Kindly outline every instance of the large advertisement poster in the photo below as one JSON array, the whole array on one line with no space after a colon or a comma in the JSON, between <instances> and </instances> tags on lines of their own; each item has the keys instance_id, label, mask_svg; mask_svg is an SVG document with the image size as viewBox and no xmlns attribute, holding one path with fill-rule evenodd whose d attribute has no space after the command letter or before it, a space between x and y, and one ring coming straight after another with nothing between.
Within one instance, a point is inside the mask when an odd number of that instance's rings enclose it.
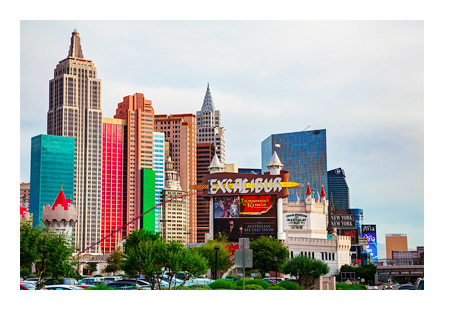
<instances>
[{"instance_id":1,"label":"large advertisement poster","mask_svg":"<svg viewBox=\"0 0 460 330\"><path fill-rule=\"evenodd\" d=\"M362 236L363 238L367 238L367 250L374 265L377 265L378 262L377 245L376 225L363 225L362 228Z\"/></svg>"},{"instance_id":2,"label":"large advertisement poster","mask_svg":"<svg viewBox=\"0 0 460 330\"><path fill-rule=\"evenodd\" d=\"M277 232L276 209L276 196L272 195L263 195L261 196L239 196L219 197L217 196L213 198L214 202L213 208L214 214L214 234L227 236L230 241L237 242L240 237L255 238L263 235L268 236L276 237Z\"/></svg>"}]
</instances>

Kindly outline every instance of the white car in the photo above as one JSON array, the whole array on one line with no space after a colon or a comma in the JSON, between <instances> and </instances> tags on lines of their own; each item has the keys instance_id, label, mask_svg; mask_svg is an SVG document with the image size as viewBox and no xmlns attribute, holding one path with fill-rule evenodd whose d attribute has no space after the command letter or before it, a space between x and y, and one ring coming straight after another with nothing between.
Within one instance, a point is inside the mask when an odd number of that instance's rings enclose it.
<instances>
[{"instance_id":1,"label":"white car","mask_svg":"<svg viewBox=\"0 0 460 330\"><path fill-rule=\"evenodd\" d=\"M192 278L188 280L187 280L184 286L199 285L206 285L206 286L213 282L213 280L205 278Z\"/></svg>"},{"instance_id":2,"label":"white car","mask_svg":"<svg viewBox=\"0 0 460 330\"><path fill-rule=\"evenodd\" d=\"M57 285L46 285L45 288L47 290L81 290L83 289L79 287L74 285L69 285L59 284Z\"/></svg>"}]
</instances>

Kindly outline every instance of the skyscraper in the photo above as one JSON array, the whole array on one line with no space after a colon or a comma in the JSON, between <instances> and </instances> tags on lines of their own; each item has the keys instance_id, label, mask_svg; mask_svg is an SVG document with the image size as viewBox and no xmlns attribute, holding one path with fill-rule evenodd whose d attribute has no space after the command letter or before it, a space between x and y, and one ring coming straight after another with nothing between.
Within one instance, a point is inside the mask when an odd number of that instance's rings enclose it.
<instances>
[{"instance_id":1,"label":"skyscraper","mask_svg":"<svg viewBox=\"0 0 460 330\"><path fill-rule=\"evenodd\" d=\"M189 204L187 198L175 198L177 197L186 194L186 191L181 188L180 179L178 174L174 167L174 163L169 155L165 163L165 186L163 192L164 196L164 200L175 199L162 205L163 210L164 222L162 229L162 236L166 242L176 241L187 244L189 235L187 231L189 227L187 221L187 205Z\"/></svg>"},{"instance_id":2,"label":"skyscraper","mask_svg":"<svg viewBox=\"0 0 460 330\"><path fill-rule=\"evenodd\" d=\"M284 170L290 172L290 181L301 183L303 184L303 188L290 189L288 200L291 202L295 200L297 194L304 199L308 183L314 191L314 197L321 192L322 186L328 195L327 168L326 137L326 129L320 130L304 131L288 133L274 134L265 139L261 144L262 162L262 172L268 171L267 166L274 151L276 151L280 160L284 165Z\"/></svg>"},{"instance_id":3,"label":"skyscraper","mask_svg":"<svg viewBox=\"0 0 460 330\"><path fill-rule=\"evenodd\" d=\"M125 160L127 168L125 190L126 188L127 204L126 213L124 217L124 224L132 220L141 213L141 169L153 169L153 152L154 110L152 106L152 101L145 99L143 93L135 93L137 94L125 96L123 102L119 103L114 117L120 119L126 120L127 130L127 142ZM140 229L141 221L136 221L127 227L124 237L134 231Z\"/></svg>"},{"instance_id":4,"label":"skyscraper","mask_svg":"<svg viewBox=\"0 0 460 330\"><path fill-rule=\"evenodd\" d=\"M196 178L197 174L196 167L197 162L196 157L196 116L193 114L185 114L163 115L154 115L155 132L164 132L165 136L165 142L169 147L169 155L174 163L180 179L180 185L184 191L188 191L192 185L196 185ZM187 243L196 243L197 225L197 199L196 195L188 196L187 213L187 232L190 232Z\"/></svg>"},{"instance_id":5,"label":"skyscraper","mask_svg":"<svg viewBox=\"0 0 460 330\"><path fill-rule=\"evenodd\" d=\"M385 235L386 245L386 258L388 259L392 259L392 251L408 251L407 235L405 234L387 234Z\"/></svg>"},{"instance_id":6,"label":"skyscraper","mask_svg":"<svg viewBox=\"0 0 460 330\"><path fill-rule=\"evenodd\" d=\"M211 163L215 153L215 148L213 144L209 143L197 143L197 184L202 184L202 178L209 173L208 167ZM201 196L197 196L197 242L200 243L205 242L206 234L209 233L209 200Z\"/></svg>"},{"instance_id":7,"label":"skyscraper","mask_svg":"<svg viewBox=\"0 0 460 330\"><path fill-rule=\"evenodd\" d=\"M350 207L349 188L346 180L345 171L341 168L337 168L333 170L327 171L328 193L329 204L333 206L334 210L343 210L347 212L349 211Z\"/></svg>"},{"instance_id":8,"label":"skyscraper","mask_svg":"<svg viewBox=\"0 0 460 330\"><path fill-rule=\"evenodd\" d=\"M71 137L67 137L47 135L42 135L34 136L31 140L30 195L30 208L29 212L33 214L33 225L34 227L42 223L42 218L43 206L48 205L53 205L56 197L56 191L58 191L62 184L65 195L70 199L74 199L74 161L75 139Z\"/></svg>"},{"instance_id":9,"label":"skyscraper","mask_svg":"<svg viewBox=\"0 0 460 330\"><path fill-rule=\"evenodd\" d=\"M153 169L155 173L155 205L161 203L163 199L164 180L165 180L164 174L165 160L165 147L164 132L153 132ZM161 228L160 219L162 219L162 207L158 207L154 209L155 215L155 232L159 232Z\"/></svg>"},{"instance_id":10,"label":"skyscraper","mask_svg":"<svg viewBox=\"0 0 460 330\"><path fill-rule=\"evenodd\" d=\"M221 125L221 115L219 110L215 110L214 104L208 82L207 90L202 106L201 111L197 111L196 118L196 135L197 143L210 143L214 145L219 159L222 163L225 163L225 146L224 129Z\"/></svg>"},{"instance_id":11,"label":"skyscraper","mask_svg":"<svg viewBox=\"0 0 460 330\"><path fill-rule=\"evenodd\" d=\"M79 33L75 29L72 34L68 56L58 63L54 71L54 76L49 83L49 109L47 115L47 131L49 135L66 136L75 138L75 179L73 195L77 209L78 220L75 232L75 245L82 251L98 241L101 235L101 205L102 135L101 83L97 76L97 69L92 61L84 58L81 46ZM96 245L86 253L100 253L100 245Z\"/></svg>"},{"instance_id":12,"label":"skyscraper","mask_svg":"<svg viewBox=\"0 0 460 330\"><path fill-rule=\"evenodd\" d=\"M125 161L126 139L126 121L121 119L103 118L103 137L102 160L102 196L101 239L123 226L123 217L126 212L126 195L125 191L126 169ZM122 240L122 230L101 241L101 253L111 253Z\"/></svg>"}]
</instances>

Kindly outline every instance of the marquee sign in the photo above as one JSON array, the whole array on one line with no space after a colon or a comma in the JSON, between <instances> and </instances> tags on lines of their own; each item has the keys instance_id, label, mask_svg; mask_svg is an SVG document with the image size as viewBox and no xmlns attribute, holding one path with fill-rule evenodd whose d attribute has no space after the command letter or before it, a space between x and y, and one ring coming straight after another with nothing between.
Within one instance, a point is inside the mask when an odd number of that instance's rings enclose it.
<instances>
[{"instance_id":1,"label":"marquee sign","mask_svg":"<svg viewBox=\"0 0 460 330\"><path fill-rule=\"evenodd\" d=\"M200 189L204 191L203 197L226 196L238 196L249 195L253 196L262 195L275 195L279 198L289 197L288 188L302 187L301 183L289 182L289 172L281 170L281 175L271 175L268 173L261 175L237 173L222 172L211 174L204 176L202 184L191 186L195 189Z\"/></svg>"},{"instance_id":2,"label":"marquee sign","mask_svg":"<svg viewBox=\"0 0 460 330\"><path fill-rule=\"evenodd\" d=\"M349 215L345 214L347 215L330 215L330 220L332 227L339 228L356 228L356 224L354 220L353 215Z\"/></svg>"}]
</instances>

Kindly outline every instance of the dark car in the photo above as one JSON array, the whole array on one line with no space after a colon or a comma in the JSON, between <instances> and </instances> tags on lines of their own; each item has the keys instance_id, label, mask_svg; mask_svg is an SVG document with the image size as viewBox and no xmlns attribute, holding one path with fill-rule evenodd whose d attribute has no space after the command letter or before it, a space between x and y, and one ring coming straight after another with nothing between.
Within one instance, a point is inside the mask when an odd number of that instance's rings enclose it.
<instances>
[{"instance_id":1,"label":"dark car","mask_svg":"<svg viewBox=\"0 0 460 330\"><path fill-rule=\"evenodd\" d=\"M415 285L415 290L424 290L424 278L418 278Z\"/></svg>"},{"instance_id":2,"label":"dark car","mask_svg":"<svg viewBox=\"0 0 460 330\"><path fill-rule=\"evenodd\" d=\"M415 286L411 284L404 284L400 286L399 289L400 290L415 290Z\"/></svg>"}]
</instances>

